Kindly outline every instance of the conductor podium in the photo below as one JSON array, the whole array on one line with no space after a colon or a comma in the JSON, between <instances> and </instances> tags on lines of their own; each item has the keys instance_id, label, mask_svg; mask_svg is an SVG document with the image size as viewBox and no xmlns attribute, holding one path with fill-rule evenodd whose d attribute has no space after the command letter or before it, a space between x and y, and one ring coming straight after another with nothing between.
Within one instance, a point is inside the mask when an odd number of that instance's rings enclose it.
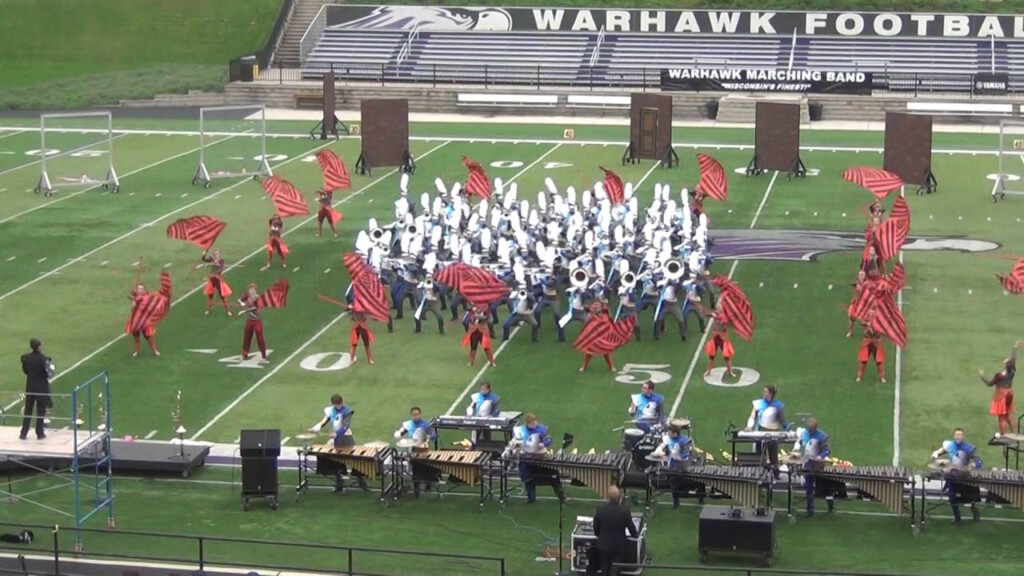
<instances>
[{"instance_id":1,"label":"conductor podium","mask_svg":"<svg viewBox=\"0 0 1024 576\"><path fill-rule=\"evenodd\" d=\"M281 430L242 430L240 440L240 451L242 471L242 495L243 509L247 511L251 498L267 498L273 511L278 508L278 459L281 448Z\"/></svg>"}]
</instances>

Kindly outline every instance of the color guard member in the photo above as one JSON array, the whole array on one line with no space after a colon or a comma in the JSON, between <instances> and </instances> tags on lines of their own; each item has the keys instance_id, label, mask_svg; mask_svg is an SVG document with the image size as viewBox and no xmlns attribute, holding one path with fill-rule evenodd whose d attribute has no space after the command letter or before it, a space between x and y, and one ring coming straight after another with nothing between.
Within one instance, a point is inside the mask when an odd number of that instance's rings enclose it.
<instances>
[{"instance_id":1,"label":"color guard member","mask_svg":"<svg viewBox=\"0 0 1024 576\"><path fill-rule=\"evenodd\" d=\"M349 306L350 315L353 322L352 328L350 334L350 355L352 364L357 363L357 350L359 341L362 340L365 353L367 360L370 365L374 364L371 348L371 344L375 342L375 338L369 327L369 319L366 313L354 310Z\"/></svg>"},{"instance_id":2,"label":"color guard member","mask_svg":"<svg viewBox=\"0 0 1024 576\"><path fill-rule=\"evenodd\" d=\"M282 268L287 268L286 257L289 252L287 245L283 241L283 220L279 215L275 214L268 220L269 232L267 247L267 263L260 271L269 269L272 262L273 255L277 253L282 263Z\"/></svg>"},{"instance_id":3,"label":"color guard member","mask_svg":"<svg viewBox=\"0 0 1024 576\"><path fill-rule=\"evenodd\" d=\"M339 236L332 216L333 190L322 189L317 191L317 199L320 207L317 216L317 231L316 236L320 237L322 233L322 226L325 220L329 225L335 238Z\"/></svg>"},{"instance_id":4,"label":"color guard member","mask_svg":"<svg viewBox=\"0 0 1024 576\"><path fill-rule=\"evenodd\" d=\"M255 336L261 355L261 362L267 362L267 354L262 325L259 297L256 284L251 282L246 293L238 302L242 309L242 313L246 320L242 351L242 360L248 359L253 336Z\"/></svg>"},{"instance_id":5,"label":"color guard member","mask_svg":"<svg viewBox=\"0 0 1024 576\"><path fill-rule=\"evenodd\" d=\"M232 290L223 277L225 270L225 262L221 255L219 250L214 250L212 257L204 253L201 258L203 262L210 264L210 270L208 280L204 290L207 297L207 302L205 312L206 315L210 315L213 302L214 295L218 295L222 302L228 316L232 316L230 305L227 297L232 294Z\"/></svg>"},{"instance_id":6,"label":"color guard member","mask_svg":"<svg viewBox=\"0 0 1024 576\"><path fill-rule=\"evenodd\" d=\"M491 341L492 337L490 333L492 329L490 322L491 318L486 309L474 306L468 316L468 322L467 331L461 342L462 347L470 346L468 367L474 365L478 347L482 347L490 365L497 367L491 347Z\"/></svg>"},{"instance_id":7,"label":"color guard member","mask_svg":"<svg viewBox=\"0 0 1024 576\"><path fill-rule=\"evenodd\" d=\"M147 293L145 286L139 283L129 296L132 303L126 332L129 332L133 340L133 352L132 357L138 357L141 346L140 337L144 337L154 356L160 356L155 341L156 329L147 324L143 330L131 332L131 321L137 308Z\"/></svg>"},{"instance_id":8,"label":"color guard member","mask_svg":"<svg viewBox=\"0 0 1024 576\"><path fill-rule=\"evenodd\" d=\"M995 389L990 407L990 414L997 417L999 425L999 432L1003 434L1015 432L1013 416L1014 408L1013 380L1015 375L1015 366L1017 350L1021 345L1022 341L1017 341L1014 345L1010 357L1003 361L1003 370L994 374L990 380L986 380L983 370L979 370L979 375L983 383Z\"/></svg>"},{"instance_id":9,"label":"color guard member","mask_svg":"<svg viewBox=\"0 0 1024 576\"><path fill-rule=\"evenodd\" d=\"M865 326L864 333L861 346L858 353L858 360L859 364L856 381L861 383L868 360L872 360L875 362L879 378L882 383L886 383L886 374L884 365L885 357L885 352L881 334L873 329L869 326Z\"/></svg>"}]
</instances>

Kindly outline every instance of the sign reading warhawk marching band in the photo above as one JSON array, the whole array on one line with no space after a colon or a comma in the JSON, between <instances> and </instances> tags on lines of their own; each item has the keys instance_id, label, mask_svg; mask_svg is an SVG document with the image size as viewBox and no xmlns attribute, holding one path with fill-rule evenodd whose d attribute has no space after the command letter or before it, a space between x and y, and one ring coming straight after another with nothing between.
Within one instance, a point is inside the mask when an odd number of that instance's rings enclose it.
<instances>
[{"instance_id":1,"label":"sign reading warhawk marching band","mask_svg":"<svg viewBox=\"0 0 1024 576\"><path fill-rule=\"evenodd\" d=\"M511 8L478 7L333 5L327 7L326 20L329 27L340 29L407 31L415 28L425 32L436 31L598 32L603 29L610 33L662 33L728 35L787 36L880 37L957 38L1024 38L1024 15L997 14L951 14L908 12L875 12L832 11L810 12L739 10L664 10L616 9Z\"/></svg>"},{"instance_id":2,"label":"sign reading warhawk marching band","mask_svg":"<svg viewBox=\"0 0 1024 576\"><path fill-rule=\"evenodd\" d=\"M688 91L730 91L870 94L872 87L872 75L866 72L856 72L809 70L713 68L674 68L661 71L661 88L665 90Z\"/></svg>"}]
</instances>

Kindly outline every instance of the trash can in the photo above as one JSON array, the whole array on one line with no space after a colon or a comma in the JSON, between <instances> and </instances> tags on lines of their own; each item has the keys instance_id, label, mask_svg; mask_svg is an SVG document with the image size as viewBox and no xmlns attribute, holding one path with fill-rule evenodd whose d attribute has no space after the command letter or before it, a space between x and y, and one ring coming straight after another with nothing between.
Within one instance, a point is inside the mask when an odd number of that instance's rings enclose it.
<instances>
[{"instance_id":1,"label":"trash can","mask_svg":"<svg viewBox=\"0 0 1024 576\"><path fill-rule=\"evenodd\" d=\"M259 65L255 56L246 56L239 59L240 61L239 80L243 82L251 82L258 78L259 72Z\"/></svg>"},{"instance_id":2,"label":"trash can","mask_svg":"<svg viewBox=\"0 0 1024 576\"><path fill-rule=\"evenodd\" d=\"M819 103L812 103L814 102L808 104L809 119L813 122L821 121L822 117L823 109L823 104Z\"/></svg>"}]
</instances>

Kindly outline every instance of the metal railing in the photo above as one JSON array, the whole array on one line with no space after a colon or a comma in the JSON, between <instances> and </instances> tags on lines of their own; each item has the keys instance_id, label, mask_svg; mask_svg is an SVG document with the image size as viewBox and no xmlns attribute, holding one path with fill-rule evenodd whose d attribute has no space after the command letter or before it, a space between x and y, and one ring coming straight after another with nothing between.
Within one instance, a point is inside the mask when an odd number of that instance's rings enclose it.
<instances>
[{"instance_id":1,"label":"metal railing","mask_svg":"<svg viewBox=\"0 0 1024 576\"><path fill-rule=\"evenodd\" d=\"M404 576L411 573L474 576L506 576L505 558L378 548L342 546L318 543L306 543L118 530L79 529L69 528L68 532L77 532L83 537L84 549L74 553L73 538L62 538L62 529L54 526L15 524L4 522L0 524L0 532L20 533L23 529L35 533L35 540L30 544L0 543L0 552L27 556L32 565L31 574L65 575L74 572L73 565L92 560L113 561L124 564L157 563L173 565L183 570L215 570L219 568L237 568L261 571L292 572L354 576ZM137 552L148 549L161 551L156 553ZM287 558L287 565L281 565L280 558Z\"/></svg>"},{"instance_id":2,"label":"metal railing","mask_svg":"<svg viewBox=\"0 0 1024 576\"><path fill-rule=\"evenodd\" d=\"M297 2L296 0L284 0L271 34L262 52L262 58L259 58L260 69L266 69L273 62L278 48L283 38L288 25L294 13Z\"/></svg>"},{"instance_id":3,"label":"metal railing","mask_svg":"<svg viewBox=\"0 0 1024 576\"><path fill-rule=\"evenodd\" d=\"M399 52L395 62L396 67L399 66L408 58L412 51L412 45L419 37L419 26L417 23L409 33L407 38Z\"/></svg>"},{"instance_id":4,"label":"metal railing","mask_svg":"<svg viewBox=\"0 0 1024 576\"><path fill-rule=\"evenodd\" d=\"M300 40L300 62L302 66L305 66L309 54L319 42L322 36L327 22L326 15L329 4L325 3L310 23Z\"/></svg>"},{"instance_id":5,"label":"metal railing","mask_svg":"<svg viewBox=\"0 0 1024 576\"><path fill-rule=\"evenodd\" d=\"M589 65L591 68L595 66L600 57L600 52L604 39L606 31L605 27L603 25L598 34L595 45L593 50L589 61Z\"/></svg>"}]
</instances>

